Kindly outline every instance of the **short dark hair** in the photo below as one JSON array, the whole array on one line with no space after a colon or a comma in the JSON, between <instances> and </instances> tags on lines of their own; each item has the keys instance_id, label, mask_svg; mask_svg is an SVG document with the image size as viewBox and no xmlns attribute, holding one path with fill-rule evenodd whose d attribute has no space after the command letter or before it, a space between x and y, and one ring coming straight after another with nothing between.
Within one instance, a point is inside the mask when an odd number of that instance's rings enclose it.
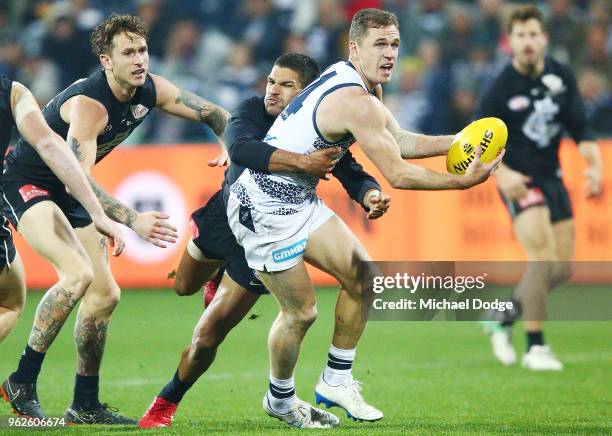
<instances>
[{"instance_id":1,"label":"short dark hair","mask_svg":"<svg viewBox=\"0 0 612 436\"><path fill-rule=\"evenodd\" d=\"M531 19L536 19L540 24L542 30L545 31L545 27L543 15L539 8L531 3L527 5L521 6L514 9L511 13L508 23L508 33L511 33L513 26L515 22L523 22L527 21Z\"/></svg>"},{"instance_id":2,"label":"short dark hair","mask_svg":"<svg viewBox=\"0 0 612 436\"><path fill-rule=\"evenodd\" d=\"M367 33L369 28L380 28L394 25L399 31L399 22L397 17L394 13L379 9L373 8L366 8L359 11L353 16L349 32L349 40L354 41L361 42Z\"/></svg>"},{"instance_id":3,"label":"short dark hair","mask_svg":"<svg viewBox=\"0 0 612 436\"><path fill-rule=\"evenodd\" d=\"M126 15L112 14L98 25L92 32L91 37L91 44L92 52L97 56L103 53L108 54L113 50L113 39L115 35L126 32L133 33L146 39L149 34L142 20L138 16Z\"/></svg>"},{"instance_id":4,"label":"short dark hair","mask_svg":"<svg viewBox=\"0 0 612 436\"><path fill-rule=\"evenodd\" d=\"M320 73L320 67L317 61L309 56L301 53L285 53L276 59L274 65L280 67L290 69L298 74L303 89L310 84Z\"/></svg>"}]
</instances>

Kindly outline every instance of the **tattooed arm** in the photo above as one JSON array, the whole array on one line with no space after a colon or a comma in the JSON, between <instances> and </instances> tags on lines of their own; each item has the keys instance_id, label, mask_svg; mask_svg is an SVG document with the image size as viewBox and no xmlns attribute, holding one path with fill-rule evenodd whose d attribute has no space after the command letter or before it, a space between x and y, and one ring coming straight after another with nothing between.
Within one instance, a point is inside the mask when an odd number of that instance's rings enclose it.
<instances>
[{"instance_id":1,"label":"tattooed arm","mask_svg":"<svg viewBox=\"0 0 612 436\"><path fill-rule=\"evenodd\" d=\"M191 92L180 89L163 77L151 74L156 87L157 95L157 101L156 106L169 113L185 119L202 122L208 125L213 131L217 137L221 140L223 136L227 122L230 117L229 112L223 108L208 101Z\"/></svg>"},{"instance_id":2,"label":"tattooed arm","mask_svg":"<svg viewBox=\"0 0 612 436\"><path fill-rule=\"evenodd\" d=\"M165 220L170 217L163 213L153 211L151 212L139 213L108 194L94 179L91 174L91 170L95 163L97 147L97 136L104 128L108 120L108 115L103 105L88 97L82 95L73 97L65 102L60 110L63 119L70 124L67 138L67 142L82 167L105 214L114 221L121 223L132 229L148 242L161 247L165 247L164 242L175 242L177 237L176 228Z\"/></svg>"}]
</instances>

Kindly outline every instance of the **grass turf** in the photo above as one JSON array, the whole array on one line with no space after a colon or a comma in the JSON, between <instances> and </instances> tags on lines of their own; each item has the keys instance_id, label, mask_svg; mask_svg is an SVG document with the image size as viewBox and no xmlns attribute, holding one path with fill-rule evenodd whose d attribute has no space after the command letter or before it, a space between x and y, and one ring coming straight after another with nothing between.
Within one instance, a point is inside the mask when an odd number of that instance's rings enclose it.
<instances>
[{"instance_id":1,"label":"grass turf","mask_svg":"<svg viewBox=\"0 0 612 436\"><path fill-rule=\"evenodd\" d=\"M377 423L353 423L337 408L330 409L341 417L341 427L327 433L382 434L408 433L421 434L612 434L612 375L611 324L604 322L556 322L547 324L546 336L567 368L561 373L533 373L516 367L506 368L496 363L491 354L487 337L481 334L476 324L469 322L370 322L360 343L353 372L364 384L365 399L385 412L385 419ZM201 294L181 299L169 291L134 290L124 293L111 324L101 375L101 400L119 408L124 415L140 417L160 389L173 375L182 349L189 341L192 329L201 313ZM278 309L271 298L261 298L252 312L259 317L244 320L228 337L212 367L187 394L179 409L172 429L147 433L165 434L240 433L285 434L290 428L266 416L261 407L261 399L267 388L268 365L266 343L267 331ZM39 397L47 415L60 416L71 401L74 380L75 354L71 335L74 313L49 352L39 380ZM336 292L321 289L318 294L319 318L306 337L296 372L296 388L299 396L312 402L314 385L325 363L332 329L332 318ZM5 378L15 367L29 332L35 307L43 294L30 292L25 311L17 327L0 346L0 377ZM134 428L93 426L61 429L62 433L112 434L143 431ZM516 347L521 353L524 346L523 335L516 329ZM0 403L0 415L9 415L8 403ZM0 428L0 433L8 432L8 428Z\"/></svg>"}]
</instances>

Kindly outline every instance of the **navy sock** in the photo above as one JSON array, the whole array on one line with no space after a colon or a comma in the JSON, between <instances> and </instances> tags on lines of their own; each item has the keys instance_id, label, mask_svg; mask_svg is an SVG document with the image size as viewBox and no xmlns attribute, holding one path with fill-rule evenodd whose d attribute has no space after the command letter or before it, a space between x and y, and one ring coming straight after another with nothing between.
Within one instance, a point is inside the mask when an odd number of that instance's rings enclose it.
<instances>
[{"instance_id":1,"label":"navy sock","mask_svg":"<svg viewBox=\"0 0 612 436\"><path fill-rule=\"evenodd\" d=\"M76 375L74 392L73 407L83 410L88 410L93 408L99 404L98 394L99 396L99 376L83 376L78 374Z\"/></svg>"},{"instance_id":2,"label":"navy sock","mask_svg":"<svg viewBox=\"0 0 612 436\"><path fill-rule=\"evenodd\" d=\"M28 345L27 345L20 359L17 370L9 377L11 381L19 383L36 383L46 353L37 352Z\"/></svg>"},{"instance_id":3,"label":"navy sock","mask_svg":"<svg viewBox=\"0 0 612 436\"><path fill-rule=\"evenodd\" d=\"M529 351L532 346L535 345L544 345L543 331L533 331L531 332L527 332L527 351Z\"/></svg>"},{"instance_id":4,"label":"navy sock","mask_svg":"<svg viewBox=\"0 0 612 436\"><path fill-rule=\"evenodd\" d=\"M179 379L178 372L178 368L174 375L172 380L162 389L158 396L164 398L164 399L173 403L179 403L182 399L186 392L190 389L194 382L184 382Z\"/></svg>"}]
</instances>

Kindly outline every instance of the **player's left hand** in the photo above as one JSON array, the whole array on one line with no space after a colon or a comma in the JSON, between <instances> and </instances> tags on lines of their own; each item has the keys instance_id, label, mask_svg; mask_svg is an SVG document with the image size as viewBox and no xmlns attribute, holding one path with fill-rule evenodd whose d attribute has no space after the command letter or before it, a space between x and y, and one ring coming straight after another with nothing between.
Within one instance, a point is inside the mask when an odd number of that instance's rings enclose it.
<instances>
[{"instance_id":1,"label":"player's left hand","mask_svg":"<svg viewBox=\"0 0 612 436\"><path fill-rule=\"evenodd\" d=\"M585 171L586 181L586 194L587 198L597 197L601 194L602 190L602 179L601 168L591 166Z\"/></svg>"},{"instance_id":2,"label":"player's left hand","mask_svg":"<svg viewBox=\"0 0 612 436\"><path fill-rule=\"evenodd\" d=\"M175 243L178 237L177 228L168 222L169 215L161 212L153 211L148 212L139 213L132 227L135 232L144 239L152 244L161 248L166 248L165 242L171 243Z\"/></svg>"},{"instance_id":3,"label":"player's left hand","mask_svg":"<svg viewBox=\"0 0 612 436\"><path fill-rule=\"evenodd\" d=\"M391 197L388 195L376 189L372 189L367 192L364 200L364 204L370 209L367 215L367 219L375 219L379 218L385 214L390 207L390 203Z\"/></svg>"},{"instance_id":4,"label":"player's left hand","mask_svg":"<svg viewBox=\"0 0 612 436\"><path fill-rule=\"evenodd\" d=\"M213 159L208 162L208 165L212 167L221 167L226 166L230 164L229 154L225 151L222 152L222 153Z\"/></svg>"}]
</instances>

